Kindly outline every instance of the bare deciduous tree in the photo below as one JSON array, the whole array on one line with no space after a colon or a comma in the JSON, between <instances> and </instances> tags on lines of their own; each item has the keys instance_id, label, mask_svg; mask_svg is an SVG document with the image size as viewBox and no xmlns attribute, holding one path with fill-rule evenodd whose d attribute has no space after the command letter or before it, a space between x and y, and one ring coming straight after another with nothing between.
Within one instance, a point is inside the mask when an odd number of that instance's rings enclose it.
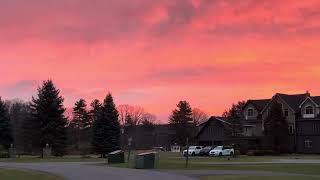
<instances>
[{"instance_id":1,"label":"bare deciduous tree","mask_svg":"<svg viewBox=\"0 0 320 180\"><path fill-rule=\"evenodd\" d=\"M197 125L207 120L208 120L208 115L203 111L197 108L194 108L192 111L192 115L193 123Z\"/></svg>"},{"instance_id":2,"label":"bare deciduous tree","mask_svg":"<svg viewBox=\"0 0 320 180\"><path fill-rule=\"evenodd\" d=\"M119 105L117 109L118 109L119 115L119 120L122 125L124 125L125 124L134 126L142 124L148 121L148 122L155 123L153 122L157 119L156 118L155 116L151 114L146 112L143 108L139 106L135 106L126 104L122 105ZM129 117L131 118L128 118Z\"/></svg>"}]
</instances>

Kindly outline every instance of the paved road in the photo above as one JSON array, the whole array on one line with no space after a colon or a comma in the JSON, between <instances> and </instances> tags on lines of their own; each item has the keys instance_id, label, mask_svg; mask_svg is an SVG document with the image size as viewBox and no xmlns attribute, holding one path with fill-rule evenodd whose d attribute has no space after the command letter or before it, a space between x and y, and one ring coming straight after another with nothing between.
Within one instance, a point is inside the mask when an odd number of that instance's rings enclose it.
<instances>
[{"instance_id":1,"label":"paved road","mask_svg":"<svg viewBox=\"0 0 320 180\"><path fill-rule=\"evenodd\" d=\"M285 173L268 172L258 171L247 171L225 170L164 170L160 171L152 170L139 170L133 169L117 168L105 166L96 166L97 163L66 162L62 162L56 163L51 162L49 163L0 163L0 167L7 167L32 170L46 172L58 175L67 179L68 180L100 180L104 179L113 180L140 180L144 179L159 180L195 180L202 176L215 175L246 175L269 176L304 176L303 174ZM297 161L289 160L285 160L286 163L291 163ZM311 161L303 161L306 163ZM232 163L238 163L236 162L229 162Z\"/></svg>"},{"instance_id":2,"label":"paved road","mask_svg":"<svg viewBox=\"0 0 320 180\"><path fill-rule=\"evenodd\" d=\"M102 166L96 166L88 164L78 163L0 163L0 167L7 167L23 169L33 170L51 173L65 178L68 180L102 180L106 179L111 180L163 180L195 180L194 178L183 176L185 175L180 175L172 173L161 172L157 171L143 170L129 169L121 168L117 168Z\"/></svg>"}]
</instances>

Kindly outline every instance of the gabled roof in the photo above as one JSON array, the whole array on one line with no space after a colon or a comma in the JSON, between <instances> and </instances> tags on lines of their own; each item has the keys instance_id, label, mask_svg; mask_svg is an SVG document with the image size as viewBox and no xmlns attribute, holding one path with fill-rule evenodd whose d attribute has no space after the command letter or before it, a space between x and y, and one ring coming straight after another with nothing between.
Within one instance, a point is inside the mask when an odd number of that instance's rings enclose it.
<instances>
[{"instance_id":1,"label":"gabled roof","mask_svg":"<svg viewBox=\"0 0 320 180\"><path fill-rule=\"evenodd\" d=\"M301 94L295 94L291 95L278 93L275 95L277 95L284 101L285 101L286 104L296 112L299 112L300 111L300 107L299 107L302 102L308 97L308 94L307 93Z\"/></svg>"},{"instance_id":2,"label":"gabled roof","mask_svg":"<svg viewBox=\"0 0 320 180\"><path fill-rule=\"evenodd\" d=\"M318 104L319 106L320 104L320 96L313 96L311 97L314 101L314 102Z\"/></svg>"},{"instance_id":3,"label":"gabled roof","mask_svg":"<svg viewBox=\"0 0 320 180\"><path fill-rule=\"evenodd\" d=\"M318 103L315 101L319 99L317 97L313 97L310 96L306 97L304 101L303 100L299 106L300 109L304 103L308 100L309 100L317 107L319 107L319 103Z\"/></svg>"},{"instance_id":4,"label":"gabled roof","mask_svg":"<svg viewBox=\"0 0 320 180\"><path fill-rule=\"evenodd\" d=\"M271 99L259 99L257 100L248 100L244 107L245 108L248 104L252 104L258 111L262 111L264 108L268 103Z\"/></svg>"},{"instance_id":5,"label":"gabled roof","mask_svg":"<svg viewBox=\"0 0 320 180\"><path fill-rule=\"evenodd\" d=\"M198 125L199 126L203 125L202 126L202 127L197 134L196 137L198 137L210 123L212 121L218 121L222 123L223 124L231 125L231 124L226 117L221 117L211 116L208 120Z\"/></svg>"}]
</instances>

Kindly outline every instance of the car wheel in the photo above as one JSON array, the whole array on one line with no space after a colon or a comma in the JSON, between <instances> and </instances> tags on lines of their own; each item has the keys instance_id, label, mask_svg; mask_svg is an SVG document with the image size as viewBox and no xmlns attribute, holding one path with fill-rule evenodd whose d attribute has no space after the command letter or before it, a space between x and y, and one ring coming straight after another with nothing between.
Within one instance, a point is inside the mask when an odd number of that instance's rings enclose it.
<instances>
[{"instance_id":1,"label":"car wheel","mask_svg":"<svg viewBox=\"0 0 320 180\"><path fill-rule=\"evenodd\" d=\"M219 156L222 156L222 152L221 153L220 151Z\"/></svg>"},{"instance_id":2,"label":"car wheel","mask_svg":"<svg viewBox=\"0 0 320 180\"><path fill-rule=\"evenodd\" d=\"M233 156L235 154L232 152L230 152L230 156Z\"/></svg>"},{"instance_id":3,"label":"car wheel","mask_svg":"<svg viewBox=\"0 0 320 180\"><path fill-rule=\"evenodd\" d=\"M195 156L195 153L193 151L192 156Z\"/></svg>"}]
</instances>

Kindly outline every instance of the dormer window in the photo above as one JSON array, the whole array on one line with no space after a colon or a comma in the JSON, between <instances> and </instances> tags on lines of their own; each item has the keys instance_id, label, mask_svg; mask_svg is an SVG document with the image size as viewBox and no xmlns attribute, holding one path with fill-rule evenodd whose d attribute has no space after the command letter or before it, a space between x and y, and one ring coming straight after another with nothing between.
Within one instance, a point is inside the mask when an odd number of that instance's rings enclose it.
<instances>
[{"instance_id":1,"label":"dormer window","mask_svg":"<svg viewBox=\"0 0 320 180\"><path fill-rule=\"evenodd\" d=\"M284 116L287 117L289 116L289 110L288 109L284 109Z\"/></svg>"},{"instance_id":2,"label":"dormer window","mask_svg":"<svg viewBox=\"0 0 320 180\"><path fill-rule=\"evenodd\" d=\"M307 106L305 109L305 114L311 115L314 114L314 110L312 106Z\"/></svg>"},{"instance_id":3,"label":"dormer window","mask_svg":"<svg viewBox=\"0 0 320 180\"><path fill-rule=\"evenodd\" d=\"M250 117L254 116L254 113L253 108L252 110L251 108L247 110L247 116Z\"/></svg>"}]
</instances>

